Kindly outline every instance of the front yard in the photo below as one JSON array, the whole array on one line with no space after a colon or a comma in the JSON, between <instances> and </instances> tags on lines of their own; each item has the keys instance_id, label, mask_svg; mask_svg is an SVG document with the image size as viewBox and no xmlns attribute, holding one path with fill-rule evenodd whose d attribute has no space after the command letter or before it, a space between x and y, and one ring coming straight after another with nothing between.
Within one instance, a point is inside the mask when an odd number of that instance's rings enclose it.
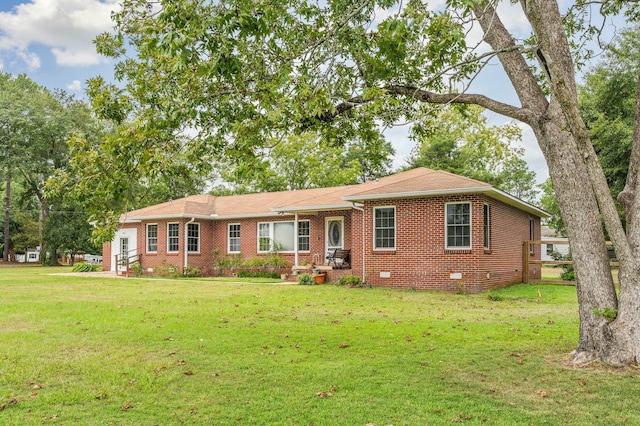
<instances>
[{"instance_id":1,"label":"front yard","mask_svg":"<svg viewBox=\"0 0 640 426\"><path fill-rule=\"evenodd\" d=\"M609 370L599 365L585 370L566 365L567 354L576 346L578 327L575 288L569 286L521 285L491 293L493 301L483 295L460 295L378 289L350 289L329 285L309 286L191 280L116 279L51 275L69 268L0 268L0 423L11 425L40 424L181 424L385 425L446 424L640 424L634 396L640 393L640 381L636 370Z\"/></svg>"}]
</instances>

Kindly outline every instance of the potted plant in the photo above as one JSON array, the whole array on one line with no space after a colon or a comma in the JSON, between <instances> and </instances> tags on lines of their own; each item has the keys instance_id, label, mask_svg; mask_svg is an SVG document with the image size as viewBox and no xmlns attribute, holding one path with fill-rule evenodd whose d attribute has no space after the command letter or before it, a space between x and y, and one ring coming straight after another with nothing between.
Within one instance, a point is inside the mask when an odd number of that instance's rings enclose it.
<instances>
[{"instance_id":1,"label":"potted plant","mask_svg":"<svg viewBox=\"0 0 640 426\"><path fill-rule=\"evenodd\" d=\"M315 273L313 276L316 284L321 284L325 282L325 278L326 274L324 273Z\"/></svg>"}]
</instances>

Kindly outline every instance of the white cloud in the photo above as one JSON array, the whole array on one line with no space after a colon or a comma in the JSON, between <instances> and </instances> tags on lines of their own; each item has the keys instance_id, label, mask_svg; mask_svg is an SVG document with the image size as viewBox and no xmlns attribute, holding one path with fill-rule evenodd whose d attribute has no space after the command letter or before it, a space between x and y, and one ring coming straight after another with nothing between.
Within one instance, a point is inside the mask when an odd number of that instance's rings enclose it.
<instances>
[{"instance_id":1,"label":"white cloud","mask_svg":"<svg viewBox=\"0 0 640 426\"><path fill-rule=\"evenodd\" d=\"M73 80L72 83L66 85L67 89L71 91L80 91L81 89L81 84L80 80Z\"/></svg>"},{"instance_id":2,"label":"white cloud","mask_svg":"<svg viewBox=\"0 0 640 426\"><path fill-rule=\"evenodd\" d=\"M24 60L31 69L39 67L41 63L29 49L35 46L44 46L50 48L56 59L58 65L72 66L97 64L103 59L96 53L92 41L99 33L112 29L113 25L110 19L110 14L117 6L117 0L32 0L17 6L9 12L0 12L0 50L9 50L14 52Z\"/></svg>"},{"instance_id":3,"label":"white cloud","mask_svg":"<svg viewBox=\"0 0 640 426\"><path fill-rule=\"evenodd\" d=\"M29 52L25 50L20 50L16 52L18 57L20 57L25 63L30 71L40 68L41 64L39 56L37 54Z\"/></svg>"}]
</instances>

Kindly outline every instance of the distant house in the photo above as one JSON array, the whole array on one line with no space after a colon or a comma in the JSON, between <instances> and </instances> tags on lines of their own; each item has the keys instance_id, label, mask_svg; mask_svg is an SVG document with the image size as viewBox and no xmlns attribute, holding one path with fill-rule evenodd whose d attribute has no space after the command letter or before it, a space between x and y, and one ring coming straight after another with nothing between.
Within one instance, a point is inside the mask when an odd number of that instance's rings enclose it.
<instances>
[{"instance_id":1,"label":"distant house","mask_svg":"<svg viewBox=\"0 0 640 426\"><path fill-rule=\"evenodd\" d=\"M557 235L555 231L545 226L541 226L541 232L542 236L541 240L544 241L541 246L542 261L547 261L554 260L552 253L557 253L564 256L568 255L570 251L568 238Z\"/></svg>"},{"instance_id":2,"label":"distant house","mask_svg":"<svg viewBox=\"0 0 640 426\"><path fill-rule=\"evenodd\" d=\"M120 227L112 242L103 245L103 269L116 271L116 256L137 255L144 271L154 272L164 264L181 271L189 267L199 267L205 274L210 273L214 249L223 254L242 254L245 258L269 254L275 245L292 266L304 263L326 264L326 257L337 249L350 250L349 269L329 270L327 277L331 280L346 274L357 275L372 286L433 290L478 292L522 281L523 241L540 238L540 219L548 216L545 212L483 182L441 171L419 168L357 185L280 192L225 196L196 195L128 212L120 218ZM540 278L540 270L538 265L531 268L530 279ZM527 256L540 261L540 250L532 250Z\"/></svg>"},{"instance_id":3,"label":"distant house","mask_svg":"<svg viewBox=\"0 0 640 426\"><path fill-rule=\"evenodd\" d=\"M40 248L28 248L25 250L25 254L16 254L16 261L22 263L38 263L40 260Z\"/></svg>"}]
</instances>

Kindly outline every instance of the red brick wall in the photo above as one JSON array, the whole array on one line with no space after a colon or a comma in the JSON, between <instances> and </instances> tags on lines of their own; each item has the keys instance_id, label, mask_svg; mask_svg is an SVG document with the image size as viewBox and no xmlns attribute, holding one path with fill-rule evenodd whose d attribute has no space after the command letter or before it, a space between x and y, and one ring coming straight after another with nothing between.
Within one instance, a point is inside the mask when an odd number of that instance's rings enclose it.
<instances>
[{"instance_id":1,"label":"red brick wall","mask_svg":"<svg viewBox=\"0 0 640 426\"><path fill-rule=\"evenodd\" d=\"M111 242L105 242L102 246L102 259L103 257L102 266L102 270L105 271L109 271L111 267L111 261L112 263L111 254Z\"/></svg>"},{"instance_id":2,"label":"red brick wall","mask_svg":"<svg viewBox=\"0 0 640 426\"><path fill-rule=\"evenodd\" d=\"M319 213L315 215L300 215L299 220L310 220L310 251L299 255L299 263L319 260L322 265L325 261L325 221L327 217L344 217L344 247L351 250L351 272L341 272L335 276L351 273L363 277L368 284L375 286L429 290L479 292L521 281L522 265L522 243L529 238L529 220L534 219L535 231L534 239L540 239L540 219L520 210L479 194L453 196L375 201L366 202L364 206L364 239L363 234L363 213L357 209ZM172 266L182 273L184 262L184 234L186 219L167 221L154 221L125 225L137 228L137 248L142 257L142 265L145 272L150 268L155 273ZM210 274L214 249L219 249L221 255L227 254L228 223L241 223L241 253L245 259L258 255L257 250L257 223L263 222L292 221L295 217L288 215L236 220L196 220L200 225L200 253L188 253L188 265L199 268L206 275ZM471 250L445 250L445 204L450 202L471 202L472 246ZM396 206L396 250L373 250L373 208L378 206ZM179 223L179 249L177 253L167 253L167 222ZM158 227L158 253L146 253L146 223L156 223ZM485 250L483 232L483 204L490 205L491 225L491 250ZM103 269L108 270L113 260L110 243L103 245ZM540 267L531 266L531 279L540 277ZM294 253L281 253L292 266L294 262ZM540 259L540 247L537 247L531 258ZM461 274L460 278L451 275Z\"/></svg>"},{"instance_id":3,"label":"red brick wall","mask_svg":"<svg viewBox=\"0 0 640 426\"><path fill-rule=\"evenodd\" d=\"M479 195L461 195L457 196L371 201L365 203L365 221L364 252L360 241L354 237L353 272L362 276L362 258L364 254L365 281L373 286L377 286L431 290L478 292L519 281L522 268L522 241L529 238L529 215L498 201ZM471 250L446 250L445 245L445 204L452 202L471 202ZM396 250L373 250L373 207L396 206ZM483 208L484 203L491 205L492 227L492 251L484 251ZM361 213L357 211L354 215L352 233L361 235ZM535 218L536 229L539 234L539 219Z\"/></svg>"}]
</instances>

